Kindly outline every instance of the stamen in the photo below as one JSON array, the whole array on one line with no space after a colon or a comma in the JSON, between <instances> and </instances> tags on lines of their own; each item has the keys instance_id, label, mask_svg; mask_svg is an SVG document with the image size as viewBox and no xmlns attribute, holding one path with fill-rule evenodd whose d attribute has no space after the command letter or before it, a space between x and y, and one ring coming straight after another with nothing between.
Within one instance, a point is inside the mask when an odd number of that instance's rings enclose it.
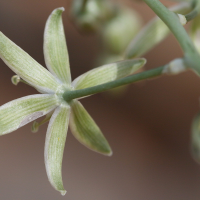
<instances>
[{"instance_id":1,"label":"stamen","mask_svg":"<svg viewBox=\"0 0 200 200\"><path fill-rule=\"evenodd\" d=\"M34 121L31 128L31 131L34 133L38 132L40 126L44 124L49 121L53 113L53 111L49 113L48 113L44 119L40 122Z\"/></svg>"},{"instance_id":2,"label":"stamen","mask_svg":"<svg viewBox=\"0 0 200 200\"><path fill-rule=\"evenodd\" d=\"M18 75L14 75L13 77L12 75L11 81L14 85L18 85L18 84L20 81L20 77Z\"/></svg>"},{"instance_id":3,"label":"stamen","mask_svg":"<svg viewBox=\"0 0 200 200\"><path fill-rule=\"evenodd\" d=\"M31 131L34 133L38 132L39 128L39 123L35 121L34 121L31 128Z\"/></svg>"},{"instance_id":4,"label":"stamen","mask_svg":"<svg viewBox=\"0 0 200 200\"><path fill-rule=\"evenodd\" d=\"M25 81L24 80L19 77L21 76L15 75L11 77L11 81L14 85L18 85L19 82L21 82L30 86L30 84Z\"/></svg>"}]
</instances>

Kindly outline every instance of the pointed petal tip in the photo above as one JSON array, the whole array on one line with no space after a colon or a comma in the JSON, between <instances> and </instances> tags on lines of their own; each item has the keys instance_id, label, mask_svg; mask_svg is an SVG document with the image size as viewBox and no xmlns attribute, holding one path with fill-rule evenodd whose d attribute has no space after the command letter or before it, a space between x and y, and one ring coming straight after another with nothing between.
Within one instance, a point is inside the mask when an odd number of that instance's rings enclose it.
<instances>
[{"instance_id":1,"label":"pointed petal tip","mask_svg":"<svg viewBox=\"0 0 200 200\"><path fill-rule=\"evenodd\" d=\"M59 7L58 10L60 10L64 12L65 10L65 8L63 7Z\"/></svg>"},{"instance_id":2,"label":"pointed petal tip","mask_svg":"<svg viewBox=\"0 0 200 200\"><path fill-rule=\"evenodd\" d=\"M57 14L59 15L63 14L61 13L65 11L65 8L64 7L60 7L55 9L54 9L49 17L55 14L57 15Z\"/></svg>"},{"instance_id":3,"label":"pointed petal tip","mask_svg":"<svg viewBox=\"0 0 200 200\"><path fill-rule=\"evenodd\" d=\"M56 8L53 12L59 11L64 12L65 10L65 8L63 7L58 7L60 8Z\"/></svg>"},{"instance_id":4,"label":"pointed petal tip","mask_svg":"<svg viewBox=\"0 0 200 200\"><path fill-rule=\"evenodd\" d=\"M113 152L111 148L109 147L111 146L107 146L107 149L102 150L98 150L90 149L93 150L95 152L96 152L102 155L107 156L109 157L113 155Z\"/></svg>"},{"instance_id":5,"label":"pointed petal tip","mask_svg":"<svg viewBox=\"0 0 200 200\"><path fill-rule=\"evenodd\" d=\"M63 196L68 192L66 190L60 190L61 195Z\"/></svg>"},{"instance_id":6,"label":"pointed petal tip","mask_svg":"<svg viewBox=\"0 0 200 200\"><path fill-rule=\"evenodd\" d=\"M109 157L113 155L113 151L111 149L110 152L106 154L108 157L109 155Z\"/></svg>"},{"instance_id":7,"label":"pointed petal tip","mask_svg":"<svg viewBox=\"0 0 200 200\"><path fill-rule=\"evenodd\" d=\"M128 63L133 64L137 63L141 66L144 66L147 62L148 61L144 58L131 58L129 60L129 58L118 62L120 63L124 64L122 63Z\"/></svg>"}]
</instances>

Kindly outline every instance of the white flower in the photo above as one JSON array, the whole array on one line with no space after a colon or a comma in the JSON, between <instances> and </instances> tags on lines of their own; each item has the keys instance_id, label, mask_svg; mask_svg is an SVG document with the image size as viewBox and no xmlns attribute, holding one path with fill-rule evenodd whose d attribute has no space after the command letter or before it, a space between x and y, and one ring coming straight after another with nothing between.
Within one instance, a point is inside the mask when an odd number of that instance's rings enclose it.
<instances>
[{"instance_id":1,"label":"white flower","mask_svg":"<svg viewBox=\"0 0 200 200\"><path fill-rule=\"evenodd\" d=\"M7 103L0 107L0 136L9 133L34 120L51 112L53 112L48 126L45 145L45 164L48 178L53 187L64 195L66 192L63 186L61 169L63 154L68 127L69 125L74 136L83 144L90 149L105 155L112 155L111 148L96 124L78 100L74 99L69 102L64 101L63 95L67 91L87 88L101 84L127 76L133 73L145 64L145 59L128 60L106 65L92 70L80 76L71 83L71 78L68 55L61 15L65 8L59 8L54 10L47 20L44 36L44 55L46 64L49 71L44 68L19 47L16 45L0 32L0 56L5 63L21 78L40 92L41 94L32 95L20 98Z\"/></svg>"}]
</instances>

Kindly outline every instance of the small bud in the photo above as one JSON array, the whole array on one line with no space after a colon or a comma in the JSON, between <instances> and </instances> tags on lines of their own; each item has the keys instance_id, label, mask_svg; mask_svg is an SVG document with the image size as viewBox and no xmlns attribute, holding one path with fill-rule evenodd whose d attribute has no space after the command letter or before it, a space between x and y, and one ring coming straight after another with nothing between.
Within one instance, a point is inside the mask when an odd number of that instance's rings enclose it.
<instances>
[{"instance_id":1,"label":"small bud","mask_svg":"<svg viewBox=\"0 0 200 200\"><path fill-rule=\"evenodd\" d=\"M186 17L185 16L181 14L177 14L180 21L180 22L183 26L186 25L187 21Z\"/></svg>"},{"instance_id":2,"label":"small bud","mask_svg":"<svg viewBox=\"0 0 200 200\"><path fill-rule=\"evenodd\" d=\"M115 14L116 8L115 4L111 3L110 1L104 0L98 1L100 0L89 0L85 3L84 4L84 0L73 0L72 2L71 11L71 15L76 25L81 31L90 32L94 32L100 29L102 25L103 22L110 18Z\"/></svg>"},{"instance_id":3,"label":"small bud","mask_svg":"<svg viewBox=\"0 0 200 200\"><path fill-rule=\"evenodd\" d=\"M31 128L31 131L34 133L38 132L39 128L39 123L35 121L34 121Z\"/></svg>"},{"instance_id":4,"label":"small bud","mask_svg":"<svg viewBox=\"0 0 200 200\"><path fill-rule=\"evenodd\" d=\"M117 15L107 22L103 30L103 40L105 45L107 49L114 53L121 54L126 49L128 45L138 32L140 29L142 23L140 22L142 21L140 17L137 12L131 9L131 10L127 8L122 8Z\"/></svg>"},{"instance_id":5,"label":"small bud","mask_svg":"<svg viewBox=\"0 0 200 200\"><path fill-rule=\"evenodd\" d=\"M184 59L179 58L177 59L176 59L172 61L168 64L165 67L163 71L163 74L174 75L178 74L187 70L188 69L183 60Z\"/></svg>"},{"instance_id":6,"label":"small bud","mask_svg":"<svg viewBox=\"0 0 200 200\"><path fill-rule=\"evenodd\" d=\"M18 84L20 81L20 76L16 75L14 75L13 77L12 75L11 81L14 85L18 85Z\"/></svg>"}]
</instances>

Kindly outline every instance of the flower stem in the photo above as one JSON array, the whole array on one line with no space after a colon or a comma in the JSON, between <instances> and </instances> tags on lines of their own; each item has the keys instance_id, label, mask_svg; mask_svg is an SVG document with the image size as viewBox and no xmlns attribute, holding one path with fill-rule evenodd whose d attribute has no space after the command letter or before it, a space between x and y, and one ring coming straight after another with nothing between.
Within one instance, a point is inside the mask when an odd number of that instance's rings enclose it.
<instances>
[{"instance_id":1,"label":"flower stem","mask_svg":"<svg viewBox=\"0 0 200 200\"><path fill-rule=\"evenodd\" d=\"M194 6L192 7L194 7L192 11L189 13L185 15L187 22L188 22L195 18L200 12L200 1L199 0L195 0L194 2Z\"/></svg>"},{"instance_id":2,"label":"flower stem","mask_svg":"<svg viewBox=\"0 0 200 200\"><path fill-rule=\"evenodd\" d=\"M168 9L158 0L143 0L158 16L168 27L172 32L176 38L185 54L185 61L188 67L189 67L195 70L198 75L200 75L200 56L193 44L186 31L182 25L181 24L177 15Z\"/></svg>"},{"instance_id":3,"label":"flower stem","mask_svg":"<svg viewBox=\"0 0 200 200\"><path fill-rule=\"evenodd\" d=\"M79 98L86 96L91 95L102 92L121 86L135 82L141 81L141 80L153 78L159 76L163 74L163 72L165 65L154 69L153 69L143 72L136 74L120 79L106 83L99 85L83 89L70 91L66 91L63 96L64 100L68 102L69 102L74 99Z\"/></svg>"},{"instance_id":4,"label":"flower stem","mask_svg":"<svg viewBox=\"0 0 200 200\"><path fill-rule=\"evenodd\" d=\"M86 5L88 0L83 0L82 5L81 13L82 12L86 11L85 10Z\"/></svg>"}]
</instances>

